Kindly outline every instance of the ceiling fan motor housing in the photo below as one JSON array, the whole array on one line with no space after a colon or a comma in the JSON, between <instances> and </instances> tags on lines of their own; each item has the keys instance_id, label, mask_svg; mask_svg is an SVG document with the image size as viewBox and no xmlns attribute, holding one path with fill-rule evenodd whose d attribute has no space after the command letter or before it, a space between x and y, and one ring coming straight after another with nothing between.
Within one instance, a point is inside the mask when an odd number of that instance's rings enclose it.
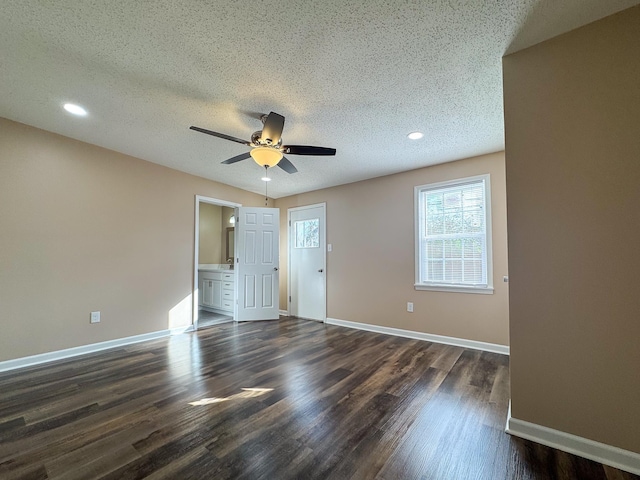
<instances>
[{"instance_id":1,"label":"ceiling fan motor housing","mask_svg":"<svg viewBox=\"0 0 640 480\"><path fill-rule=\"evenodd\" d=\"M238 155L222 162L224 164L232 164L252 157L259 166L267 168L277 165L289 174L297 173L297 169L283 154L320 156L335 155L336 149L303 145L282 145L282 135L285 119L283 115L272 112L267 115L262 115L261 120L263 124L262 130L254 132L251 136L251 142L232 136L194 126L189 129L245 145L251 148L250 152Z\"/></svg>"},{"instance_id":2,"label":"ceiling fan motor housing","mask_svg":"<svg viewBox=\"0 0 640 480\"><path fill-rule=\"evenodd\" d=\"M282 138L280 138L277 144L273 144L272 140L268 138L263 140L262 135L262 131L257 131L252 134L251 139L251 143L257 146L272 146L275 148L279 148L282 143Z\"/></svg>"}]
</instances>

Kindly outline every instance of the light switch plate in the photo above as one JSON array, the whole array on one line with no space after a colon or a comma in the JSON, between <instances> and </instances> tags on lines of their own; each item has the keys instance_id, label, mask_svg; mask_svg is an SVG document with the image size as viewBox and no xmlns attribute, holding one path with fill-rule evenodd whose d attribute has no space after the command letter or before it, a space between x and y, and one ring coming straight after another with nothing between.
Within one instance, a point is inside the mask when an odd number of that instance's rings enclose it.
<instances>
[{"instance_id":1,"label":"light switch plate","mask_svg":"<svg viewBox=\"0 0 640 480\"><path fill-rule=\"evenodd\" d=\"M90 321L90 323L99 323L100 321L100 311L94 311L96 312L91 312Z\"/></svg>"}]
</instances>

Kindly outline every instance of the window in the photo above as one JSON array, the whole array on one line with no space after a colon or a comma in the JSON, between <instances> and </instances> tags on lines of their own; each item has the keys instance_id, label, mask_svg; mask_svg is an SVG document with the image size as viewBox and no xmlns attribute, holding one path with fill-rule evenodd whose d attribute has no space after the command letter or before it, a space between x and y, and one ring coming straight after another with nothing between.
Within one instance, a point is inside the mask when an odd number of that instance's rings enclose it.
<instances>
[{"instance_id":1,"label":"window","mask_svg":"<svg viewBox=\"0 0 640 480\"><path fill-rule=\"evenodd\" d=\"M319 248L319 219L310 219L308 220L295 221L295 243L294 248Z\"/></svg>"},{"instance_id":2,"label":"window","mask_svg":"<svg viewBox=\"0 0 640 480\"><path fill-rule=\"evenodd\" d=\"M415 289L420 290L431 290L480 293L492 293L491 230L490 199L490 187L489 174L446 182L415 187L416 239L416 274Z\"/></svg>"}]
</instances>

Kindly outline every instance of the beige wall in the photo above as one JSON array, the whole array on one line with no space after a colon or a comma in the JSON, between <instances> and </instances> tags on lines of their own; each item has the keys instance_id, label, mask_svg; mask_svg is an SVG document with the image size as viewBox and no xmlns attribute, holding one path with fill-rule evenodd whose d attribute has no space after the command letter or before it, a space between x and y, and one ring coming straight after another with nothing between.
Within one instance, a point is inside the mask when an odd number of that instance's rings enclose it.
<instances>
[{"instance_id":1,"label":"beige wall","mask_svg":"<svg viewBox=\"0 0 640 480\"><path fill-rule=\"evenodd\" d=\"M204 264L227 264L226 251L226 238L227 228L234 226L229 223L229 219L234 213L234 208L221 206L200 202L199 255L199 263Z\"/></svg>"},{"instance_id":2,"label":"beige wall","mask_svg":"<svg viewBox=\"0 0 640 480\"><path fill-rule=\"evenodd\" d=\"M87 344L167 329L170 318L174 324L190 323L189 297L193 284L194 202L197 194L255 206L263 204L263 197L104 149L0 118L0 361ZM91 310L102 311L102 323L95 325L88 324Z\"/></svg>"},{"instance_id":3,"label":"beige wall","mask_svg":"<svg viewBox=\"0 0 640 480\"><path fill-rule=\"evenodd\" d=\"M504 76L510 284L511 389L513 417L640 453L640 296L639 291L640 245L640 7L633 8L504 58Z\"/></svg>"},{"instance_id":4,"label":"beige wall","mask_svg":"<svg viewBox=\"0 0 640 480\"><path fill-rule=\"evenodd\" d=\"M204 264L219 264L222 256L223 244L221 243L222 235L222 208L221 206L200 202L200 206L199 213L200 217L199 230L199 263Z\"/></svg>"},{"instance_id":5,"label":"beige wall","mask_svg":"<svg viewBox=\"0 0 640 480\"><path fill-rule=\"evenodd\" d=\"M287 310L287 280L286 273L287 251L287 208L323 202L327 202L327 242L332 244L334 250L327 254L327 317L506 345L508 341L508 285L502 282L503 275L507 275L505 178L503 153L492 154L289 197L277 199L276 206L281 209L281 252L280 309ZM494 294L490 295L415 291L414 286L414 186L486 173L491 174L493 228ZM414 313L405 312L408 301L414 302Z\"/></svg>"}]
</instances>

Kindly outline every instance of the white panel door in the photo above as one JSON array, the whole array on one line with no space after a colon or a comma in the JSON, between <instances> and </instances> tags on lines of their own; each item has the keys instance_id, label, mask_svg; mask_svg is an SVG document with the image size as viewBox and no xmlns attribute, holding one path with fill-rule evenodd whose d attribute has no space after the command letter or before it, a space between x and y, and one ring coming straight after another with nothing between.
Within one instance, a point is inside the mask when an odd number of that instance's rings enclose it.
<instances>
[{"instance_id":1,"label":"white panel door","mask_svg":"<svg viewBox=\"0 0 640 480\"><path fill-rule=\"evenodd\" d=\"M289 309L290 316L321 321L326 321L326 263L325 244L326 240L325 229L325 203L306 207L300 207L289 209L289 256L290 260L289 273L289 292L290 296Z\"/></svg>"},{"instance_id":2,"label":"white panel door","mask_svg":"<svg viewBox=\"0 0 640 480\"><path fill-rule=\"evenodd\" d=\"M236 269L237 308L235 317L237 321L279 319L279 210L274 208L238 207L235 212L236 221L235 226L236 255L235 271Z\"/></svg>"}]
</instances>

